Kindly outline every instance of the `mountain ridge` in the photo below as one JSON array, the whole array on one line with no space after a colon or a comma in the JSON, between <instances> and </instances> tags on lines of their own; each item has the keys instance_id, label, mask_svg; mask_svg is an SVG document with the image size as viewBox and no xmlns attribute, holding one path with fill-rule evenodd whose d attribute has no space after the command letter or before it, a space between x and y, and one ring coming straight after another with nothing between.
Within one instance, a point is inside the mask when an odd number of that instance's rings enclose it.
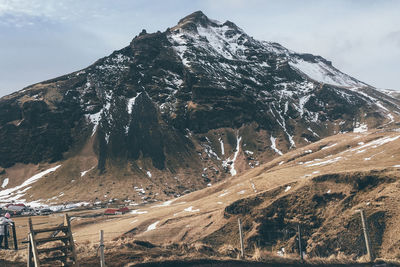
<instances>
[{"instance_id":1,"label":"mountain ridge","mask_svg":"<svg viewBox=\"0 0 400 267\"><path fill-rule=\"evenodd\" d=\"M43 165L62 162L63 166L53 174L51 182L62 188L57 181L78 180L81 172L91 169L82 179L91 179L90 184L99 191L92 198L117 197L127 182L131 189L140 184L149 188L146 197L124 188L124 198L155 200L198 189L266 162L283 153L340 132L359 131L394 122L400 113L400 101L339 71L328 61L319 56L295 53L275 43L255 40L232 22L222 23L208 19L202 12L195 12L179 21L177 25L163 32L149 33L143 32L133 39L128 46L98 60L87 68L60 77L36 84L0 99L0 165L6 169L0 179L10 175L7 170L17 163ZM71 166L88 148L90 156L90 165L83 162ZM102 188L105 182L116 185L109 190ZM22 178L10 177L10 183ZM98 168L92 168L93 160Z\"/></svg>"}]
</instances>

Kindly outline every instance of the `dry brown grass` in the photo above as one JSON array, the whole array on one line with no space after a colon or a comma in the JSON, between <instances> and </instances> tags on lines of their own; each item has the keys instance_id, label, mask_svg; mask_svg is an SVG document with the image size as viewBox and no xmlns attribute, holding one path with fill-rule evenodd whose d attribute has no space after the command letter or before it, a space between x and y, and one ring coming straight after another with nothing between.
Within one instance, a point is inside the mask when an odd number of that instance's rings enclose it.
<instances>
[{"instance_id":1,"label":"dry brown grass","mask_svg":"<svg viewBox=\"0 0 400 267\"><path fill-rule=\"evenodd\" d=\"M357 263L356 256L352 255L346 255L340 252L337 254L333 254L328 257L317 257L307 258L306 261L311 264L337 264L348 264Z\"/></svg>"},{"instance_id":2,"label":"dry brown grass","mask_svg":"<svg viewBox=\"0 0 400 267\"><path fill-rule=\"evenodd\" d=\"M179 256L183 251L192 257L216 254L216 257L224 257L237 258L238 248L236 219L233 215L231 220L225 216L224 208L240 199L247 199L277 190L276 198L266 199L256 208L267 208L274 200L290 195L303 188L311 188L308 192L322 195L329 190L333 193L353 194L351 184L338 184L332 181L319 182L316 188L314 178L336 173L351 176L357 173L367 174L375 169L382 171L382 177L398 173L398 168L392 167L400 162L400 139L376 147L370 146L364 152L351 151L373 140L385 137L397 137L400 132L372 132L359 134L352 133L330 137L308 146L288 153L256 169L251 170L239 176L231 177L222 182L176 199L169 206L158 206L151 203L134 208L148 213L117 216L76 219L72 221L72 227L80 255L84 258L95 257L99 230L104 229L107 249L111 256L120 253L139 253L142 261L154 259L152 255L148 256L146 250L131 244L133 239L146 240L158 245L157 250L161 253L171 252ZM364 191L354 197L357 201L343 211L341 217L337 216L337 210L343 210L343 207L328 206L322 215L331 220L328 230L321 235L327 237L336 235L343 226L343 220L353 217L356 208L372 208L387 211L386 225L379 256L384 258L395 259L400 255L400 251L396 246L400 239L397 222L400 218L400 212L397 207L400 200L399 185L394 182ZM334 256L307 259L311 262L355 262L355 257L333 252ZM225 239L221 244L204 242L204 238L212 235L228 223L232 224L230 231L210 240ZM59 223L57 215L42 217L34 217L34 223L44 227ZM281 258L273 253L256 248L251 258L261 261L267 258ZM17 236L23 238L27 235L26 218L16 218L17 225L22 227L17 229ZM331 160L338 157L342 158L329 164L310 166L304 163L310 161L314 163ZM72 212L72 216L88 215L101 212L101 210ZM159 221L155 230L147 231L148 226ZM133 229L124 239L112 241ZM285 192L287 185L291 183L291 189ZM319 148L337 144L327 149ZM172 249L171 244L181 244ZM159 257L166 258L171 257L166 254ZM314 153L304 153L310 149ZM190 207L192 211L184 211ZM193 244L186 246L182 243ZM251 232L245 232L248 236Z\"/></svg>"},{"instance_id":3,"label":"dry brown grass","mask_svg":"<svg viewBox=\"0 0 400 267\"><path fill-rule=\"evenodd\" d=\"M218 253L224 256L233 258L237 258L240 253L239 249L236 248L229 244L225 244L221 246L217 249Z\"/></svg>"},{"instance_id":4,"label":"dry brown grass","mask_svg":"<svg viewBox=\"0 0 400 267\"><path fill-rule=\"evenodd\" d=\"M0 250L0 259L5 259L11 262L26 262L27 258L26 251L24 250L17 250L19 251L11 250Z\"/></svg>"}]
</instances>

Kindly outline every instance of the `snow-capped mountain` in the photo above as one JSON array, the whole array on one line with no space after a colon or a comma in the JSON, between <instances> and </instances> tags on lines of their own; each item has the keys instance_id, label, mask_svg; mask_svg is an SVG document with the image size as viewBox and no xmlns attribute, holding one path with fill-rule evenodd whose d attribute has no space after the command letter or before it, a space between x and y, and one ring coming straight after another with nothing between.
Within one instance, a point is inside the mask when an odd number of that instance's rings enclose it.
<instances>
[{"instance_id":1,"label":"snow-capped mountain","mask_svg":"<svg viewBox=\"0 0 400 267\"><path fill-rule=\"evenodd\" d=\"M399 100L385 91L380 91L337 70L330 61L318 56L293 52L276 43L255 40L230 21L222 23L207 18L202 12L198 11L180 20L177 25L162 32L148 34L144 29L128 46L101 59L85 69L51 80L36 84L0 99L0 165L5 169L1 176L10 178L10 184L24 178L22 174L13 174L16 164L21 168L56 162L62 165L51 180L61 187L72 180L76 183L69 190L76 192L80 185L93 187L93 194L81 198L97 198L122 195L127 198L153 199L193 190L256 166L290 150L331 135L349 131L362 131L388 123L393 123L400 113Z\"/></svg>"}]
</instances>

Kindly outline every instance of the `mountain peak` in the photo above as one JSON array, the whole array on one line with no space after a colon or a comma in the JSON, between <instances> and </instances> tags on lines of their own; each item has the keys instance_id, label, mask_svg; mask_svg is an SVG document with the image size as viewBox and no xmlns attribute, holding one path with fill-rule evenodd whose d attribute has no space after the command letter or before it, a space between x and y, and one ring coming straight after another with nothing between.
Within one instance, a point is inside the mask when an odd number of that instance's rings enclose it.
<instances>
[{"instance_id":1,"label":"mountain peak","mask_svg":"<svg viewBox=\"0 0 400 267\"><path fill-rule=\"evenodd\" d=\"M220 22L213 20L209 19L202 11L197 11L185 17L180 20L179 21L176 27L188 30L194 30L200 25L204 27L206 27L210 25L212 26L216 26L221 24Z\"/></svg>"},{"instance_id":2,"label":"mountain peak","mask_svg":"<svg viewBox=\"0 0 400 267\"><path fill-rule=\"evenodd\" d=\"M196 24L199 23L201 24L206 23L210 21L206 15L201 11L198 11L194 12L181 19L178 23L179 24L177 25L182 24L189 22L192 22Z\"/></svg>"},{"instance_id":3,"label":"mountain peak","mask_svg":"<svg viewBox=\"0 0 400 267\"><path fill-rule=\"evenodd\" d=\"M220 23L209 18L199 11L182 19L177 26L164 32L150 33L143 31L130 45L103 58L87 68L58 78L36 84L6 98L0 99L0 167L5 169L0 175L0 180L21 181L22 177L13 176L14 169L7 169L20 162L27 168L39 164L58 162L63 165L46 186L56 188L67 179L74 179L74 186L66 185L65 189L77 196L86 191L85 180L99 177L99 181L108 181L117 183L111 188L100 183L88 198L120 198L121 194L135 201L148 201L192 191L257 166L297 147L302 147L329 135L351 131L356 133L395 122L400 115L400 101L385 95L334 68L320 57L309 54L298 54L275 43L258 41L239 29L231 22ZM31 189L45 194L41 198L50 197L39 184Z\"/></svg>"}]
</instances>

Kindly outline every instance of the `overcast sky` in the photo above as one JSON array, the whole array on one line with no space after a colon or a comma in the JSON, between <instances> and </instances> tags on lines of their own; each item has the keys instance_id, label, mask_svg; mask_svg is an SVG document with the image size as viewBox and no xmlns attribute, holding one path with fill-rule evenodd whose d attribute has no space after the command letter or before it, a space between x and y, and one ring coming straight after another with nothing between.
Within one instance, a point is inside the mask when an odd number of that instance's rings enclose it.
<instances>
[{"instance_id":1,"label":"overcast sky","mask_svg":"<svg viewBox=\"0 0 400 267\"><path fill-rule=\"evenodd\" d=\"M88 0L0 0L0 96L8 94L31 84L55 77L87 67L96 60L128 45L132 38L143 29L152 32L176 25L179 19L197 10L201 10L210 18L221 21L230 20L246 31L250 35L257 39L277 42L292 50L320 55L333 62L334 66L353 77L379 88L400 89L400 1L392 0L373 1L369 0L291 0L268 1L263 0Z\"/></svg>"}]
</instances>

